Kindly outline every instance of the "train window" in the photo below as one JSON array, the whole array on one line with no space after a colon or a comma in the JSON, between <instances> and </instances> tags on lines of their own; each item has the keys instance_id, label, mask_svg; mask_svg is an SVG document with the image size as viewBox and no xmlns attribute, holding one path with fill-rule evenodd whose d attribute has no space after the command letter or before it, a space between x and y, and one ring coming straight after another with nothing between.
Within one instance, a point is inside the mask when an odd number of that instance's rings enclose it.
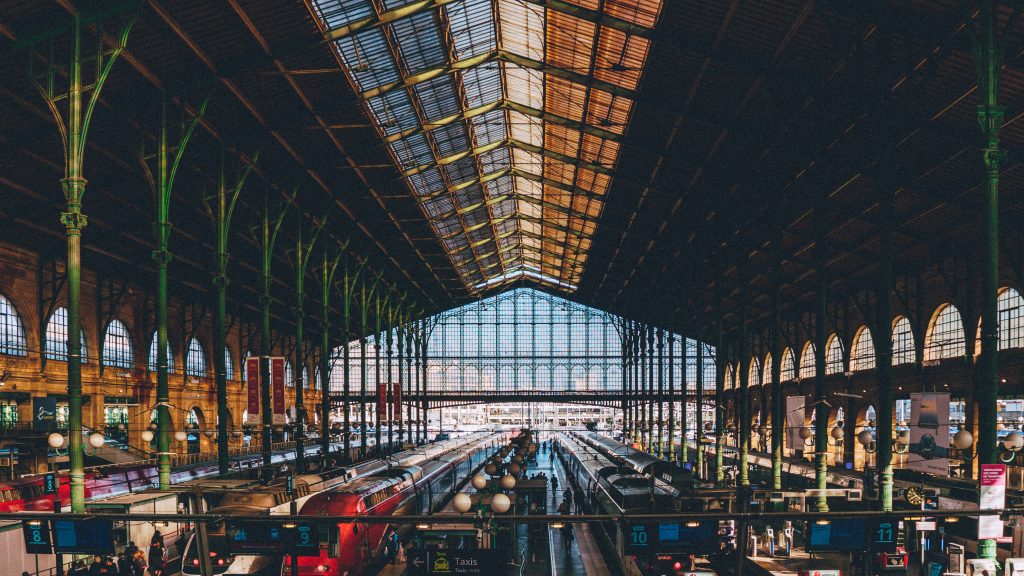
<instances>
[{"instance_id":1,"label":"train window","mask_svg":"<svg viewBox=\"0 0 1024 576\"><path fill-rule=\"evenodd\" d=\"M328 556L334 558L339 557L339 551L340 529L338 525L334 525L327 531L327 542Z\"/></svg>"}]
</instances>

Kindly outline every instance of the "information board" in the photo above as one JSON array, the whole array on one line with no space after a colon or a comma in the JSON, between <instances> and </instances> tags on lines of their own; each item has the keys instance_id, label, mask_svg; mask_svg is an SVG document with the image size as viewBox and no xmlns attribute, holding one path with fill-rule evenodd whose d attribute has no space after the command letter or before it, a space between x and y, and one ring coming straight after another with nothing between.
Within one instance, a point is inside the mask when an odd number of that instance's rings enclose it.
<instances>
[{"instance_id":1,"label":"information board","mask_svg":"<svg viewBox=\"0 0 1024 576\"><path fill-rule=\"evenodd\" d=\"M44 520L38 520L36 521L27 521L23 523L23 533L25 544L26 554L51 554L53 550L52 548L50 527L48 521Z\"/></svg>"},{"instance_id":2,"label":"information board","mask_svg":"<svg viewBox=\"0 0 1024 576\"><path fill-rule=\"evenodd\" d=\"M981 464L979 479L980 489L979 510L1002 510L1005 506L1006 482L1006 474L1007 468L1005 464ZM999 538L1003 536L1004 528L1001 518L996 515L981 515L978 520L978 539L988 539Z\"/></svg>"},{"instance_id":3,"label":"information board","mask_svg":"<svg viewBox=\"0 0 1024 576\"><path fill-rule=\"evenodd\" d=\"M275 524L243 520L226 522L227 548L230 553L245 555L280 555L315 556L319 555L319 539L317 525L313 523L302 523Z\"/></svg>"},{"instance_id":4,"label":"information board","mask_svg":"<svg viewBox=\"0 0 1024 576\"><path fill-rule=\"evenodd\" d=\"M412 550L407 557L406 576L422 576L443 575L450 576L473 575L491 575L505 573L501 571L508 561L505 551L500 549L428 550Z\"/></svg>"},{"instance_id":5,"label":"information board","mask_svg":"<svg viewBox=\"0 0 1024 576\"><path fill-rule=\"evenodd\" d=\"M720 548L717 521L704 521L695 523L675 522L631 523L626 525L625 544L625 552L629 554L672 553L692 553L699 554L713 552Z\"/></svg>"},{"instance_id":6,"label":"information board","mask_svg":"<svg viewBox=\"0 0 1024 576\"><path fill-rule=\"evenodd\" d=\"M816 522L808 522L806 551L844 551L851 552L865 550L865 532L866 528L864 519L858 518L836 518L825 524L820 524Z\"/></svg>"},{"instance_id":7,"label":"information board","mask_svg":"<svg viewBox=\"0 0 1024 576\"><path fill-rule=\"evenodd\" d=\"M85 554L114 554L113 529L113 519L91 518L89 519L59 519L53 520L53 536L54 552L58 553Z\"/></svg>"}]
</instances>

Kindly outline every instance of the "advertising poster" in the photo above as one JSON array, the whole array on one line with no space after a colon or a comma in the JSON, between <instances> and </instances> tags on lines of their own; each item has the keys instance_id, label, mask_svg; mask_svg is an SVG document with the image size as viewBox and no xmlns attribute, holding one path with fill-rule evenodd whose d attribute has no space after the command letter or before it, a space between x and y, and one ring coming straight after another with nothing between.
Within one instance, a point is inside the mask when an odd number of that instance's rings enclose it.
<instances>
[{"instance_id":1,"label":"advertising poster","mask_svg":"<svg viewBox=\"0 0 1024 576\"><path fill-rule=\"evenodd\" d=\"M388 420L388 404L387 400L388 392L388 383L378 383L377 390L377 414L378 422L382 422Z\"/></svg>"},{"instance_id":2,"label":"advertising poster","mask_svg":"<svg viewBox=\"0 0 1024 576\"><path fill-rule=\"evenodd\" d=\"M980 487L979 510L1003 510L1005 506L1006 482L1006 474L1007 468L1005 464L981 464L979 480ZM1004 530L1003 523L999 516L983 515L978 518L978 539L985 539L1002 538Z\"/></svg>"},{"instance_id":3,"label":"advertising poster","mask_svg":"<svg viewBox=\"0 0 1024 576\"><path fill-rule=\"evenodd\" d=\"M400 383L392 383L392 420L398 422L402 422L402 392Z\"/></svg>"},{"instance_id":4,"label":"advertising poster","mask_svg":"<svg viewBox=\"0 0 1024 576\"><path fill-rule=\"evenodd\" d=\"M257 357L247 357L245 365L247 388L247 412L250 419L255 422L260 411L260 388L261 380L260 359Z\"/></svg>"},{"instance_id":5,"label":"advertising poster","mask_svg":"<svg viewBox=\"0 0 1024 576\"><path fill-rule=\"evenodd\" d=\"M270 357L270 370L272 403L273 425L283 425L285 422L285 411L286 411L284 390L285 386L285 358L281 357Z\"/></svg>"},{"instance_id":6,"label":"advertising poster","mask_svg":"<svg viewBox=\"0 0 1024 576\"><path fill-rule=\"evenodd\" d=\"M906 461L908 468L944 477L948 475L950 435L949 431L950 397L949 393L911 393L910 445L909 454Z\"/></svg>"},{"instance_id":7,"label":"advertising poster","mask_svg":"<svg viewBox=\"0 0 1024 576\"><path fill-rule=\"evenodd\" d=\"M788 396L786 399L786 446L789 450L789 454L792 455L803 452L804 448L803 440L799 435L800 430L806 426L806 412L807 396Z\"/></svg>"}]
</instances>

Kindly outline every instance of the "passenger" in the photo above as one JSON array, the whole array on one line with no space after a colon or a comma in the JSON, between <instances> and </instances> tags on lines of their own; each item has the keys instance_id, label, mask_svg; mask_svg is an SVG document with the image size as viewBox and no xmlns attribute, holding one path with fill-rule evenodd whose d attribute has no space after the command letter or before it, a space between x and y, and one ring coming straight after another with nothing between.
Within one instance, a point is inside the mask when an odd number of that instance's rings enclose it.
<instances>
[{"instance_id":1,"label":"passenger","mask_svg":"<svg viewBox=\"0 0 1024 576\"><path fill-rule=\"evenodd\" d=\"M152 537L148 555L149 572L153 576L161 576L165 568L165 555L166 553L163 536L160 531L156 531Z\"/></svg>"},{"instance_id":2,"label":"passenger","mask_svg":"<svg viewBox=\"0 0 1024 576\"><path fill-rule=\"evenodd\" d=\"M146 567L146 555L140 550L136 550L132 559L132 576L145 576Z\"/></svg>"},{"instance_id":3,"label":"passenger","mask_svg":"<svg viewBox=\"0 0 1024 576\"><path fill-rule=\"evenodd\" d=\"M393 529L389 529L385 545L385 563L395 563L397 559L398 548L400 544L398 535Z\"/></svg>"},{"instance_id":4,"label":"passenger","mask_svg":"<svg viewBox=\"0 0 1024 576\"><path fill-rule=\"evenodd\" d=\"M67 572L67 576L88 576L88 569L85 563L85 560L79 559L72 565L71 569Z\"/></svg>"},{"instance_id":5,"label":"passenger","mask_svg":"<svg viewBox=\"0 0 1024 576\"><path fill-rule=\"evenodd\" d=\"M553 494L557 493L558 485L558 481L557 476L552 476L551 481L552 488Z\"/></svg>"},{"instance_id":6,"label":"passenger","mask_svg":"<svg viewBox=\"0 0 1024 576\"><path fill-rule=\"evenodd\" d=\"M96 555L89 567L88 572L88 576L98 576L108 574L116 574L116 571L109 570L107 560L100 555Z\"/></svg>"},{"instance_id":7,"label":"passenger","mask_svg":"<svg viewBox=\"0 0 1024 576\"><path fill-rule=\"evenodd\" d=\"M568 554L573 541L574 541L574 533L572 525L569 522L563 525L561 530L564 549L565 553Z\"/></svg>"}]
</instances>

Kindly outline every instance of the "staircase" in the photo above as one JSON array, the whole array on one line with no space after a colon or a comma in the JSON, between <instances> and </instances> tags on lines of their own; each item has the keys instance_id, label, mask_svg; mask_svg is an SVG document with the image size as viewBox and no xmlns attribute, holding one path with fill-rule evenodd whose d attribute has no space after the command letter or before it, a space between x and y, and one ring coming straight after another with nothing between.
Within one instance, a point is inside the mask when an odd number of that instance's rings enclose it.
<instances>
[{"instance_id":1,"label":"staircase","mask_svg":"<svg viewBox=\"0 0 1024 576\"><path fill-rule=\"evenodd\" d=\"M97 431L83 426L83 445L91 456L116 464L137 462L141 460L146 460L153 457L149 453L116 440L107 435L104 435L106 442L99 448L93 448L89 443L89 436Z\"/></svg>"}]
</instances>

